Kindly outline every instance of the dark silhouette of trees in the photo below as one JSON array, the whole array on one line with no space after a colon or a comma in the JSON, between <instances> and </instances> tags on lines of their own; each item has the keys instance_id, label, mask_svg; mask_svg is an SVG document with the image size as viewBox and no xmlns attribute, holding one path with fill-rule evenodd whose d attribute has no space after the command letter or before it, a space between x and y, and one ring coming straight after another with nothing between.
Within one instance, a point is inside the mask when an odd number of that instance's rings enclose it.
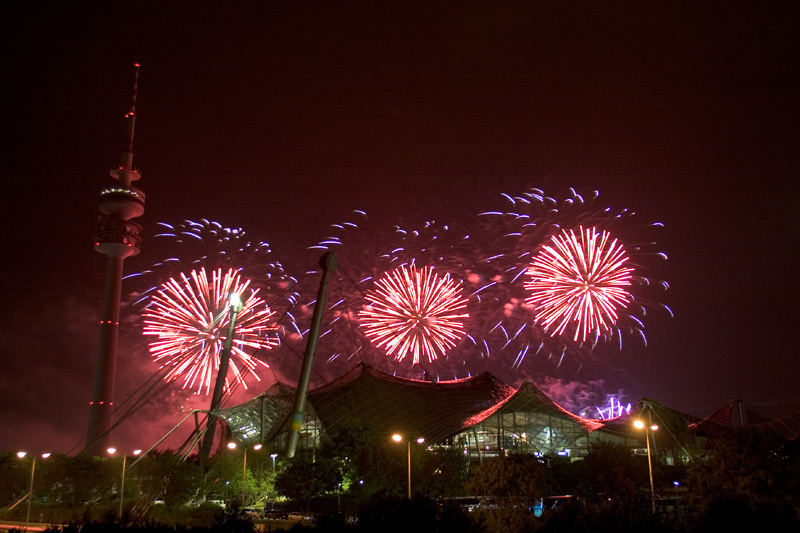
<instances>
[{"instance_id":1,"label":"dark silhouette of trees","mask_svg":"<svg viewBox=\"0 0 800 533\"><path fill-rule=\"evenodd\" d=\"M333 461L325 459L321 459L313 462L302 458L294 458L277 476L275 482L275 488L281 494L292 500L302 503L307 511L313 498L336 490L341 482L341 471Z\"/></svg>"},{"instance_id":2,"label":"dark silhouette of trees","mask_svg":"<svg viewBox=\"0 0 800 533\"><path fill-rule=\"evenodd\" d=\"M452 447L448 448L440 448L422 453L421 468L417 482L413 486L415 490L428 497L435 498L443 498L464 495L465 491L464 486L468 478L468 459L460 448Z\"/></svg>"},{"instance_id":3,"label":"dark silhouette of trees","mask_svg":"<svg viewBox=\"0 0 800 533\"><path fill-rule=\"evenodd\" d=\"M138 484L141 493L147 495L153 500L163 500L168 506L185 505L195 498L202 487L204 478L201 469L198 464L182 460L178 455L171 451L155 451L142 458L129 472L128 486L132 486L134 482Z\"/></svg>"},{"instance_id":4,"label":"dark silhouette of trees","mask_svg":"<svg viewBox=\"0 0 800 533\"><path fill-rule=\"evenodd\" d=\"M342 475L342 490L347 491L358 502L365 502L375 494L400 497L407 495L408 450L406 442L396 443L391 440L390 435L379 435L371 425L362 421L352 420L341 424L336 434L324 441L319 457L337 465ZM425 445L411 442L412 493L432 497L442 497L462 494L468 471L467 459L461 450L449 448L426 449Z\"/></svg>"},{"instance_id":5,"label":"dark silhouette of trees","mask_svg":"<svg viewBox=\"0 0 800 533\"><path fill-rule=\"evenodd\" d=\"M531 500L543 496L547 493L545 464L537 457L524 454L512 454L508 456L490 459L476 468L472 477L467 484L467 491L476 495L492 496L507 503L514 503Z\"/></svg>"},{"instance_id":6,"label":"dark silhouette of trees","mask_svg":"<svg viewBox=\"0 0 800 533\"><path fill-rule=\"evenodd\" d=\"M698 524L698 531L705 531L724 526L734 531L741 527L756 527L760 530L783 531L795 530L799 526L797 512L790 498L792 486L795 482L797 456L787 456L783 441L774 434L768 434L754 428L742 428L723 433L719 438L712 442L706 457L689 467L687 478L688 493L685 502L692 512L693 521Z\"/></svg>"},{"instance_id":7,"label":"dark silhouette of trees","mask_svg":"<svg viewBox=\"0 0 800 533\"><path fill-rule=\"evenodd\" d=\"M494 533L584 531L615 533L629 531L706 533L712 531L800 531L796 504L800 489L800 446L759 430L746 428L724 432L710 443L705 456L686 467L653 463L657 497L677 495L671 482L678 479L688 491L678 507L658 506L657 514L652 512L647 459L621 444L596 442L586 457L541 459L524 453L490 459L468 472L462 449L441 447L430 449L412 442L411 453L413 500L407 498L408 442L397 444L367 425L354 422L322 445L315 462L300 457L285 463L275 482L275 488L296 502L298 509L330 510L331 515L315 524L318 531L449 531ZM37 462L32 517L41 512L45 520L71 521L92 531L121 529L123 524L150 531L173 527L249 531L253 524L210 504L198 507L185 505L197 494L215 486L219 497L230 480L229 499L237 505L241 501L242 455L226 453L213 457L206 478L195 460L184 461L171 451L151 453L135 463L127 463L125 511L122 521L118 518L120 459L58 455ZM27 490L31 463L10 454L0 455L0 494L8 504L22 497ZM271 458L248 454L248 480L262 496L264 480L272 480ZM468 513L449 497L460 494L484 497L476 512ZM571 498L561 498L538 518L531 512L541 497L572 494ZM5 518L25 516L26 509L21 506L3 513ZM358 524L344 518L358 514ZM151 505L155 499L164 500L165 505Z\"/></svg>"},{"instance_id":8,"label":"dark silhouette of trees","mask_svg":"<svg viewBox=\"0 0 800 533\"><path fill-rule=\"evenodd\" d=\"M44 461L37 462L36 482L35 491L43 495L49 501L55 504L61 504L73 508L107 501L110 497L115 486L119 484L121 472L111 460L95 457L90 457L83 455L72 457L62 454L55 454Z\"/></svg>"}]
</instances>

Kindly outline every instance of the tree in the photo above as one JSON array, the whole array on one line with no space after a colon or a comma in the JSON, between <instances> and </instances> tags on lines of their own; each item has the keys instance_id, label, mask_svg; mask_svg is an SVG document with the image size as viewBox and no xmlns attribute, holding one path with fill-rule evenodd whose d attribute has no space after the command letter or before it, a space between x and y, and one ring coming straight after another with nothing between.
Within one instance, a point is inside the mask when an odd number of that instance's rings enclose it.
<instances>
[{"instance_id":1,"label":"tree","mask_svg":"<svg viewBox=\"0 0 800 533\"><path fill-rule=\"evenodd\" d=\"M278 492L286 497L304 504L307 510L313 498L336 490L342 479L340 471L335 463L327 459L323 459L313 462L300 458L295 458L276 476L275 487Z\"/></svg>"},{"instance_id":2,"label":"tree","mask_svg":"<svg viewBox=\"0 0 800 533\"><path fill-rule=\"evenodd\" d=\"M788 490L792 481L791 464L778 453L783 443L777 435L764 433L758 429L744 428L723 433L719 439L713 442L705 458L689 467L687 479L687 502L701 514L709 512L713 506L724 500L740 502L752 511L756 511L761 505L789 500Z\"/></svg>"},{"instance_id":3,"label":"tree","mask_svg":"<svg viewBox=\"0 0 800 533\"><path fill-rule=\"evenodd\" d=\"M547 477L546 468L542 461L535 456L524 454L512 454L505 457L494 458L476 468L472 477L467 483L466 487L468 492L478 495L493 496L511 502L523 500L530 500L544 496L547 491L546 481Z\"/></svg>"},{"instance_id":4,"label":"tree","mask_svg":"<svg viewBox=\"0 0 800 533\"><path fill-rule=\"evenodd\" d=\"M449 447L451 448L437 448L427 453L422 454L421 461L421 474L417 477L418 481L413 486L423 494L427 496L437 498L464 495L464 485L468 478L468 458L460 448Z\"/></svg>"},{"instance_id":5,"label":"tree","mask_svg":"<svg viewBox=\"0 0 800 533\"><path fill-rule=\"evenodd\" d=\"M580 481L578 487L581 494L588 497L600 496L604 499L612 499L622 501L626 504L633 500L640 500L643 486L649 488L649 469L646 457L638 457L633 455L630 449L622 444L606 442L594 442L585 460L578 463Z\"/></svg>"},{"instance_id":6,"label":"tree","mask_svg":"<svg viewBox=\"0 0 800 533\"><path fill-rule=\"evenodd\" d=\"M321 457L337 465L342 477L342 488L362 502L377 493L388 495L403 496L406 492L407 456L405 442L402 446L394 443L388 435L379 435L372 424L359 420L353 419L340 424L336 434L325 440L320 453ZM427 454L424 449L412 443L412 478L421 479L423 457Z\"/></svg>"},{"instance_id":7,"label":"tree","mask_svg":"<svg viewBox=\"0 0 800 533\"><path fill-rule=\"evenodd\" d=\"M199 465L185 460L173 452L174 451L153 451L139 461L129 472L130 477L138 481L140 491L151 500L163 500L167 506L173 506L184 505L197 495L198 488L202 486L203 475Z\"/></svg>"},{"instance_id":8,"label":"tree","mask_svg":"<svg viewBox=\"0 0 800 533\"><path fill-rule=\"evenodd\" d=\"M513 454L508 456L490 459L475 469L472 477L466 484L467 491L472 494L495 497L496 505L480 508L476 514L482 521L484 527L488 533L513 533L520 531L532 530L536 522L534 515L528 510L536 498L544 496L548 492L546 466L538 457L525 454Z\"/></svg>"},{"instance_id":9,"label":"tree","mask_svg":"<svg viewBox=\"0 0 800 533\"><path fill-rule=\"evenodd\" d=\"M37 484L49 500L53 502L75 508L89 504L104 502L110 499L114 485L118 483L121 472L117 470L113 462L103 458L81 455L70 457L64 454L54 454L41 464L37 463Z\"/></svg>"},{"instance_id":10,"label":"tree","mask_svg":"<svg viewBox=\"0 0 800 533\"><path fill-rule=\"evenodd\" d=\"M8 452L0 455L0 477L3 481L0 484L0 504L5 505L12 503L27 493L30 473L30 467L28 461L23 461L18 458L15 453Z\"/></svg>"}]
</instances>

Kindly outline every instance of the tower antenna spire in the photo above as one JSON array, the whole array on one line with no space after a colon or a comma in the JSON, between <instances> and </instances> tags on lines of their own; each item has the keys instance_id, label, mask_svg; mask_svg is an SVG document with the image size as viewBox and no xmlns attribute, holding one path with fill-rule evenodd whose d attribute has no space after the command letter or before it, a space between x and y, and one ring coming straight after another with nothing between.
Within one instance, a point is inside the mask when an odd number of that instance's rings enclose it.
<instances>
[{"instance_id":1,"label":"tower antenna spire","mask_svg":"<svg viewBox=\"0 0 800 533\"><path fill-rule=\"evenodd\" d=\"M119 180L124 186L130 186L131 182L140 179L141 175L133 169L133 160L134 152L133 147L136 117L136 104L138 92L138 82L140 63L134 63L135 70L131 104L130 110L125 114L126 122L126 134L120 167L111 171L111 176Z\"/></svg>"}]
</instances>

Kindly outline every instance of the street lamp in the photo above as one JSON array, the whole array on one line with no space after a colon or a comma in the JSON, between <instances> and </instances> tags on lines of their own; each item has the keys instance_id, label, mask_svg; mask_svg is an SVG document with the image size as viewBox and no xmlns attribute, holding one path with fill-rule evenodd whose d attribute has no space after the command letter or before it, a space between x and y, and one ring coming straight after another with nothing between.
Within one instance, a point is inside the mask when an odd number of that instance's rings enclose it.
<instances>
[{"instance_id":1,"label":"street lamp","mask_svg":"<svg viewBox=\"0 0 800 533\"><path fill-rule=\"evenodd\" d=\"M245 505L246 499L246 485L247 463L247 447L244 447L243 463L242 500L242 507L246 506ZM237 446L235 442L229 442L226 446L233 451ZM253 446L253 450L256 451L260 450L263 446L260 443Z\"/></svg>"},{"instance_id":2,"label":"street lamp","mask_svg":"<svg viewBox=\"0 0 800 533\"><path fill-rule=\"evenodd\" d=\"M646 438L649 473L651 493L651 501L653 513L656 513L656 503L654 487L652 463L650 443L650 436L654 431L658 430L658 425L653 424L648 427L647 428L644 422L640 420L634 421L634 426L638 429L644 429Z\"/></svg>"},{"instance_id":3,"label":"street lamp","mask_svg":"<svg viewBox=\"0 0 800 533\"><path fill-rule=\"evenodd\" d=\"M26 531L29 527L31 506L32 497L33 493L33 486L35 469L36 463L36 455L32 455L32 461L31 472L28 496L28 502L26 520ZM17 454L18 458L23 459L27 454L27 452L19 451ZM47 459L51 454L49 453L42 454L42 458Z\"/></svg>"},{"instance_id":4,"label":"street lamp","mask_svg":"<svg viewBox=\"0 0 800 533\"><path fill-rule=\"evenodd\" d=\"M273 474L275 474L276 469L275 465L278 454L276 453L274 453L270 455L270 456L272 460L272 464Z\"/></svg>"},{"instance_id":5,"label":"street lamp","mask_svg":"<svg viewBox=\"0 0 800 533\"><path fill-rule=\"evenodd\" d=\"M680 508L678 494L678 488L680 484L679 481L673 481L675 496L676 507L680 512Z\"/></svg>"},{"instance_id":6,"label":"street lamp","mask_svg":"<svg viewBox=\"0 0 800 533\"><path fill-rule=\"evenodd\" d=\"M126 464L127 454L124 452L123 457L121 480L119 495L120 503L119 509L119 513L120 523L122 520L123 509L124 495L124 490L126 470ZM132 451L132 455L136 456L140 455L143 451L141 449L137 449ZM107 451L111 456L118 450L112 447L107 449Z\"/></svg>"},{"instance_id":7,"label":"street lamp","mask_svg":"<svg viewBox=\"0 0 800 533\"><path fill-rule=\"evenodd\" d=\"M412 496L411 487L411 439L407 439L407 452L408 474L408 499L410 500ZM399 443L403 440L403 436L399 434L392 434L392 440ZM422 444L424 441L424 437L420 437L416 439L417 444Z\"/></svg>"}]
</instances>

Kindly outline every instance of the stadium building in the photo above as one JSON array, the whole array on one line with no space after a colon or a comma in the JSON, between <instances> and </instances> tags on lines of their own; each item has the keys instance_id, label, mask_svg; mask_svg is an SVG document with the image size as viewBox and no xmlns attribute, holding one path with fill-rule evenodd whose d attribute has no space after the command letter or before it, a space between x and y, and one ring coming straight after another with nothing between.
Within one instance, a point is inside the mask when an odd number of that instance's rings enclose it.
<instances>
[{"instance_id":1,"label":"stadium building","mask_svg":"<svg viewBox=\"0 0 800 533\"><path fill-rule=\"evenodd\" d=\"M644 400L632 413L608 420L587 419L572 414L554 402L528 380L517 389L507 385L488 373L452 381L426 381L400 378L383 373L362 362L341 378L309 391L298 447L299 452L312 457L325 438L334 438L340 428L349 421L357 420L368 423L388 438L394 433L424 438L426 444L463 448L473 462L510 453L529 453L544 457L567 456L578 458L586 455L594 441L620 443L633 449L635 453L646 453L643 431L634 429L633 421L642 415L661 428L657 442L663 444L658 457L665 464L686 463L691 456L702 455L709 439L733 425L735 400L710 417L703 420ZM226 422L231 438L245 445L262 444L274 452L281 453L286 449L290 420L295 398L295 388L278 382L257 397L243 404L222 410L220 418ZM800 433L800 417L796 415L779 420L754 419L766 431L784 430L784 437L794 441Z\"/></svg>"}]
</instances>

